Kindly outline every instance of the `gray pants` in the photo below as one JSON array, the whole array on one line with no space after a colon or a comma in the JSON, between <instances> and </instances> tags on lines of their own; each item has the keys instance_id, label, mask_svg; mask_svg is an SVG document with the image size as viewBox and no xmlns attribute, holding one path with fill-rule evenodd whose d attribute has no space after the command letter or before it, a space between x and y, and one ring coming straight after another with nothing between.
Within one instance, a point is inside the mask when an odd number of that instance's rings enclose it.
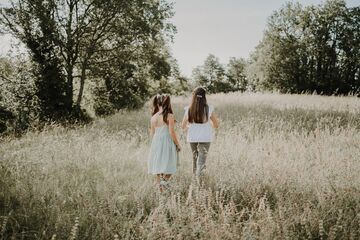
<instances>
[{"instance_id":1,"label":"gray pants","mask_svg":"<svg viewBox=\"0 0 360 240\"><path fill-rule=\"evenodd\" d=\"M200 177L201 176L202 176L206 167L206 160L208 151L210 146L210 142L205 142L207 143L190 143L191 149L192 149L193 159L193 174Z\"/></svg>"}]
</instances>

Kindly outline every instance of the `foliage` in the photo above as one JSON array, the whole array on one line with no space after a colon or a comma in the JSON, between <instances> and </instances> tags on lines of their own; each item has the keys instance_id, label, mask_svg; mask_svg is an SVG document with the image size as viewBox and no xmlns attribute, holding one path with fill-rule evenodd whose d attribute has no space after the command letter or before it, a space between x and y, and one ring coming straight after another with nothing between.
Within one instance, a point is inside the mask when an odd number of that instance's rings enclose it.
<instances>
[{"instance_id":1,"label":"foliage","mask_svg":"<svg viewBox=\"0 0 360 240\"><path fill-rule=\"evenodd\" d=\"M16 57L11 58L5 57L0 59L0 79L1 91L0 96L2 97L1 101L2 105L6 107L8 113L5 111L0 120L5 123L8 131L13 131L20 133L27 129L28 127L36 124L39 119L40 105L38 98L35 94L36 90L36 79L32 72L32 63L23 55L19 55ZM5 128L0 131L0 132L4 132Z\"/></svg>"},{"instance_id":2,"label":"foliage","mask_svg":"<svg viewBox=\"0 0 360 240\"><path fill-rule=\"evenodd\" d=\"M162 78L162 79L159 83L159 85L155 85L154 89L155 91L159 90L162 92L169 93L175 95L182 95L187 94L190 90L190 84L189 79L182 75L178 65L177 60L168 54L167 60L169 63L170 67L170 71L168 79L166 79Z\"/></svg>"},{"instance_id":3,"label":"foliage","mask_svg":"<svg viewBox=\"0 0 360 240\"><path fill-rule=\"evenodd\" d=\"M276 89L282 92L300 93L306 91L328 94L345 94L351 92L357 92L359 88L360 66L360 7L348 8L344 0L328 0L323 5L304 7L298 3L288 3L269 18L267 28L262 41L257 47L251 57L248 75L252 85L259 89Z\"/></svg>"},{"instance_id":4,"label":"foliage","mask_svg":"<svg viewBox=\"0 0 360 240\"><path fill-rule=\"evenodd\" d=\"M226 92L227 90L227 86L225 82L225 70L221 63L220 63L218 58L212 54L210 54L205 60L204 64L201 66L196 67L193 71L193 78L195 82L199 85L203 86L207 89L209 93L222 92Z\"/></svg>"},{"instance_id":5,"label":"foliage","mask_svg":"<svg viewBox=\"0 0 360 240\"><path fill-rule=\"evenodd\" d=\"M242 58L238 58L238 59L233 57L232 59L231 57L227 66L227 72L226 74L228 83L229 83L232 92L233 91L242 91L242 92L246 90L248 86L248 82L247 78L246 73L247 62L243 59Z\"/></svg>"},{"instance_id":6,"label":"foliage","mask_svg":"<svg viewBox=\"0 0 360 240\"><path fill-rule=\"evenodd\" d=\"M176 95L180 95L185 93L189 90L188 81L180 72L177 62L170 54L168 49L164 45L157 42L152 42L152 47L147 50L153 53L148 53L143 49L135 54L133 52L133 58L119 59L109 64L104 64L93 70L94 76L99 78L104 75L104 78L98 81L94 89L95 93L95 113L98 115L110 115L121 109L137 109L143 106L144 102L151 96L159 92L164 92Z\"/></svg>"},{"instance_id":7,"label":"foliage","mask_svg":"<svg viewBox=\"0 0 360 240\"><path fill-rule=\"evenodd\" d=\"M172 5L164 1L121 1L113 0L109 1L89 0L52 0L48 1L40 0L19 0L10 7L2 9L0 23L10 33L22 42L30 51L31 58L37 65L35 70L36 80L36 94L40 102L41 110L41 119L46 120L56 120L68 116L78 118L82 117L81 105L86 84L96 76L97 80L104 81L112 87L121 86L112 93L112 89L106 88L111 101L117 101L111 104L117 107L128 106L132 99L125 97L118 98L113 94L125 94L129 75L135 75L134 71L140 67L146 67L156 81L167 76L168 68L159 54L161 50L160 44L170 40L175 30L174 26L166 21L172 16ZM144 92L133 87L134 95L143 99ZM137 61L141 51L151 61ZM149 78L141 79L143 84L138 88L146 88ZM154 43L159 47L153 49ZM165 66L165 71L160 67ZM111 74L111 80L107 74Z\"/></svg>"},{"instance_id":8,"label":"foliage","mask_svg":"<svg viewBox=\"0 0 360 240\"><path fill-rule=\"evenodd\" d=\"M2 103L0 106L0 133L6 132L8 130L10 122L14 119L14 117L13 113L6 108ZM0 98L0 103L2 102L2 98Z\"/></svg>"},{"instance_id":9,"label":"foliage","mask_svg":"<svg viewBox=\"0 0 360 240\"><path fill-rule=\"evenodd\" d=\"M0 93L0 133L2 133L6 131L9 127L9 123L14 119L14 116L12 112L6 107L6 103L4 103L4 96L3 98L4 93L3 90ZM11 71L11 67L9 63L4 59L1 58L0 61L0 89L3 89L4 85L4 82L7 77L10 73Z\"/></svg>"},{"instance_id":10,"label":"foliage","mask_svg":"<svg viewBox=\"0 0 360 240\"><path fill-rule=\"evenodd\" d=\"M193 71L193 79L196 85L200 85L206 87L209 93L225 92L238 91L246 91L247 82L245 72L246 63L244 59L231 58L228 64L226 69L220 62L218 58L211 53L206 59L203 65L196 67Z\"/></svg>"}]
</instances>

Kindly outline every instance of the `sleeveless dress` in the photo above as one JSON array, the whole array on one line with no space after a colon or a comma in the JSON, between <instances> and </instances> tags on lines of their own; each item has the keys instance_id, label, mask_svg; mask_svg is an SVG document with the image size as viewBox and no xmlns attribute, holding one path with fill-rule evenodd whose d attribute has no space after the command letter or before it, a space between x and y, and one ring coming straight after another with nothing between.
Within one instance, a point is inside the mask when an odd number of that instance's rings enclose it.
<instances>
[{"instance_id":1,"label":"sleeveless dress","mask_svg":"<svg viewBox=\"0 0 360 240\"><path fill-rule=\"evenodd\" d=\"M155 132L152 139L150 151L148 161L148 174L174 174L177 168L178 152L177 152L175 144L171 138L168 126L165 124L162 126L155 128Z\"/></svg>"}]
</instances>

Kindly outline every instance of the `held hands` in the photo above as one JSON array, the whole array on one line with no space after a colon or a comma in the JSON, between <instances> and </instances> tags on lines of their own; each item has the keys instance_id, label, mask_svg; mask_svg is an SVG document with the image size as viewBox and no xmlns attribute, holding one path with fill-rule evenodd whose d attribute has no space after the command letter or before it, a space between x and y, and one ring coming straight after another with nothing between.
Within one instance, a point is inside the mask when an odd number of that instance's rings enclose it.
<instances>
[{"instance_id":1,"label":"held hands","mask_svg":"<svg viewBox=\"0 0 360 240\"><path fill-rule=\"evenodd\" d=\"M181 151L181 149L180 145L176 145L176 151L179 152Z\"/></svg>"}]
</instances>

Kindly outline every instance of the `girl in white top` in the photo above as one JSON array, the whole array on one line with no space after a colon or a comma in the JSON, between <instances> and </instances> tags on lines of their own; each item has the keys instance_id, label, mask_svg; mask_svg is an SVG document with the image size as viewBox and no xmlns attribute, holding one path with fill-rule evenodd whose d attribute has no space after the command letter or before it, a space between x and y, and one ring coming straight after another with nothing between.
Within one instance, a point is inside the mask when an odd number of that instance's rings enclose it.
<instances>
[{"instance_id":1,"label":"girl in white top","mask_svg":"<svg viewBox=\"0 0 360 240\"><path fill-rule=\"evenodd\" d=\"M213 139L213 128L219 128L219 122L215 114L213 106L207 104L206 95L206 90L202 87L197 87L193 92L192 100L190 106L185 108L184 117L181 124L183 129L187 129L187 140L190 144L192 150L193 156L193 174L199 177L202 176L206 167L206 159L209 148L211 143Z\"/></svg>"}]
</instances>

